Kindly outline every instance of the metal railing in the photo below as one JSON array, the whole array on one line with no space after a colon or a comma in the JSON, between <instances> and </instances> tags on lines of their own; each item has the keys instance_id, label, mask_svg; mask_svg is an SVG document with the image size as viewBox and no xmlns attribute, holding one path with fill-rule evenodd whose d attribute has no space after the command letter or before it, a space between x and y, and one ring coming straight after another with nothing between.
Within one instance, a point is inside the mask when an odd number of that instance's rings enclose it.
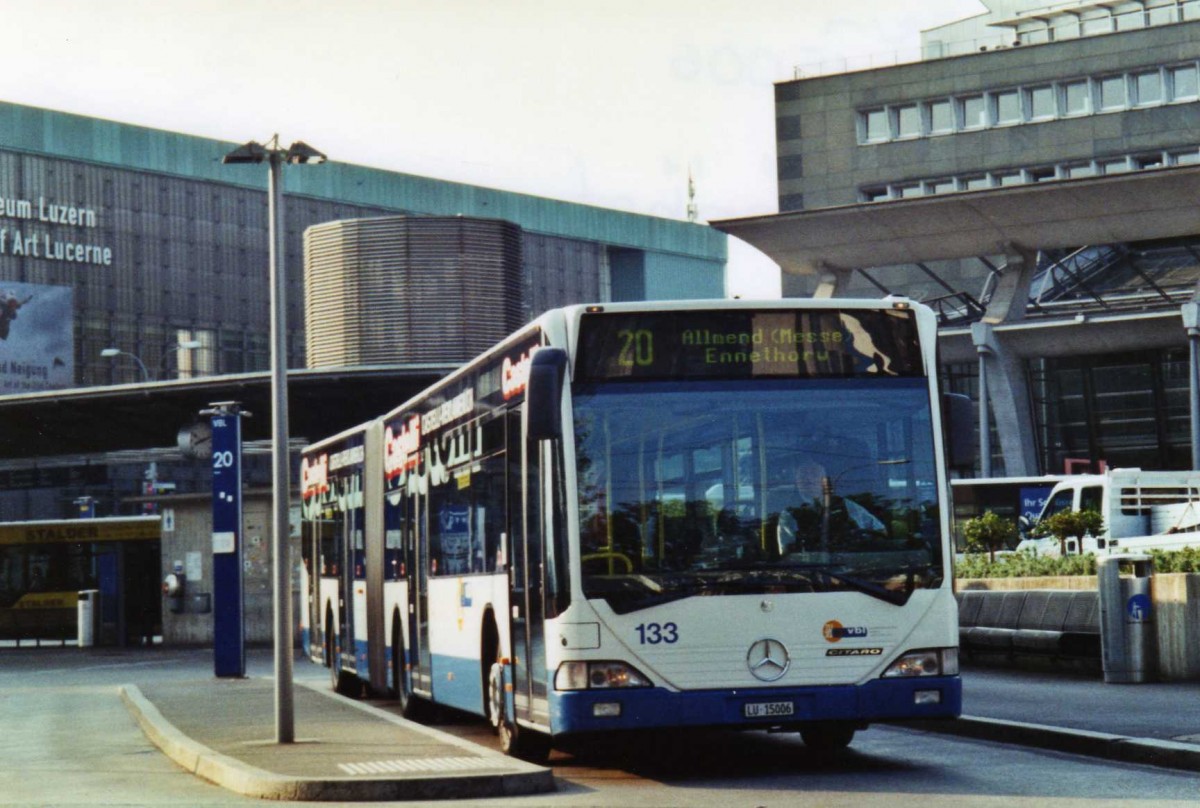
<instances>
[{"instance_id":1,"label":"metal railing","mask_svg":"<svg viewBox=\"0 0 1200 808\"><path fill-rule=\"evenodd\" d=\"M1159 7L1115 14L1105 18L1077 22L1077 31L1065 36L1064 26L1052 26L1017 32L1014 20L1009 30L990 36L951 41L932 40L918 47L908 48L794 65L792 79L799 80L890 67L1006 49L1073 40L1200 20L1200 0L1186 0L1183 4L1173 7L1172 19L1164 19L1154 13L1160 11ZM1022 20L1046 19L1035 14L1038 10L1043 15L1066 12L1078 3L1051 4L1044 8L1022 13ZM1094 23L1107 22L1107 30L1083 31L1082 22Z\"/></svg>"}]
</instances>

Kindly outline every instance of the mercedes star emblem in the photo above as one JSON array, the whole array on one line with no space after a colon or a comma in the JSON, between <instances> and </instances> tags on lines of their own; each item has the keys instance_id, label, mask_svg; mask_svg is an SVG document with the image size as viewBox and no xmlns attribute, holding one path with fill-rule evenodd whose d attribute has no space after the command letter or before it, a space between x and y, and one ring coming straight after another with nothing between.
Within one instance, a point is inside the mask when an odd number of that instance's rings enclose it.
<instances>
[{"instance_id":1,"label":"mercedes star emblem","mask_svg":"<svg viewBox=\"0 0 1200 808\"><path fill-rule=\"evenodd\" d=\"M756 641L750 647L747 654L747 665L750 671L757 679L767 682L776 681L785 675L790 665L790 659L787 649L780 641L768 638Z\"/></svg>"}]
</instances>

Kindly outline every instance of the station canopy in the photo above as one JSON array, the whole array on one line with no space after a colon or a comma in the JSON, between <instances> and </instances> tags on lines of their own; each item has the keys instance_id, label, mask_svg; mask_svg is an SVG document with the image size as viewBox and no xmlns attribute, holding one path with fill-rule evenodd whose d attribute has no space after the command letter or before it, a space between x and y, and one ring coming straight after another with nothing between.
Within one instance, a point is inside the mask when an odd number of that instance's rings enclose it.
<instances>
[{"instance_id":1,"label":"station canopy","mask_svg":"<svg viewBox=\"0 0 1200 808\"><path fill-rule=\"evenodd\" d=\"M243 421L244 441L269 439L271 434L271 406L270 373L262 372L179 380L52 391L0 397L0 461L175 447L179 429L202 419L199 412L215 402L236 401L252 415ZM294 438L319 439L384 414L454 369L450 366L414 365L330 370L289 370L289 434Z\"/></svg>"},{"instance_id":2,"label":"station canopy","mask_svg":"<svg viewBox=\"0 0 1200 808\"><path fill-rule=\"evenodd\" d=\"M1176 166L1108 176L1053 181L999 188L714 221L710 225L759 249L789 273L800 274L911 264L929 261L1177 237L1200 233L1200 166Z\"/></svg>"}]
</instances>

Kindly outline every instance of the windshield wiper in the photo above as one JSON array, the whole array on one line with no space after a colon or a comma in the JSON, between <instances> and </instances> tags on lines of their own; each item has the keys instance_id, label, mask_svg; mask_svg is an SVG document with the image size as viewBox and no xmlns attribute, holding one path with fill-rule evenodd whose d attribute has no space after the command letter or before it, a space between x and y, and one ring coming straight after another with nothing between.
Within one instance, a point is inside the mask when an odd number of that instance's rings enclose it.
<instances>
[{"instance_id":1,"label":"windshield wiper","mask_svg":"<svg viewBox=\"0 0 1200 808\"><path fill-rule=\"evenodd\" d=\"M912 590L911 579L906 591L897 591L889 589L874 582L843 572L833 570L825 566L813 564L799 567L806 573L825 578L827 582L836 581L854 590L897 606L904 605L910 597Z\"/></svg>"}]
</instances>

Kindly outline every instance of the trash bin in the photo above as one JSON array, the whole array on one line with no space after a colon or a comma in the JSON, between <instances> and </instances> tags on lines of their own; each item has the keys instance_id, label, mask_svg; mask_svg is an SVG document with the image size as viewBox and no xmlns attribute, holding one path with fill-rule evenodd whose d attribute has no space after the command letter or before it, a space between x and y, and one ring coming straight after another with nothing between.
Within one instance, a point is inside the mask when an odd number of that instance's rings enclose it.
<instances>
[{"instance_id":1,"label":"trash bin","mask_svg":"<svg viewBox=\"0 0 1200 808\"><path fill-rule=\"evenodd\" d=\"M1151 590L1154 563L1150 556L1128 554L1097 558L1097 574L1100 609L1101 648L1105 683L1140 683L1152 680L1157 675L1157 639Z\"/></svg>"},{"instance_id":2,"label":"trash bin","mask_svg":"<svg viewBox=\"0 0 1200 808\"><path fill-rule=\"evenodd\" d=\"M101 615L99 605L99 590L84 590L77 593L77 643L80 648L95 646Z\"/></svg>"}]
</instances>

